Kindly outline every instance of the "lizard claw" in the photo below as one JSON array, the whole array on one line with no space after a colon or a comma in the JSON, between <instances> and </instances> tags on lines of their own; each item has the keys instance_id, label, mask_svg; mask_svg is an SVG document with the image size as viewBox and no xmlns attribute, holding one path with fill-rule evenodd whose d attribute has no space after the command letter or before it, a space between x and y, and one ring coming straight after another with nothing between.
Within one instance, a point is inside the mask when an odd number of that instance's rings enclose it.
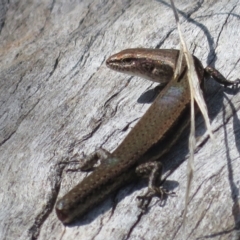
<instances>
[{"instance_id":1,"label":"lizard claw","mask_svg":"<svg viewBox=\"0 0 240 240\"><path fill-rule=\"evenodd\" d=\"M234 81L233 80L232 88L235 89L239 88L240 83L240 79L239 78L237 79Z\"/></svg>"},{"instance_id":2,"label":"lizard claw","mask_svg":"<svg viewBox=\"0 0 240 240\"><path fill-rule=\"evenodd\" d=\"M171 191L170 192L165 189L161 186L162 187L157 188L159 187L148 188L148 190L144 195L138 196L137 197L138 202L139 200L138 207L144 212L146 212L149 205L153 197L156 196L160 199L160 206L163 206L165 201L168 196L172 196L170 197L176 196L176 193Z\"/></svg>"}]
</instances>

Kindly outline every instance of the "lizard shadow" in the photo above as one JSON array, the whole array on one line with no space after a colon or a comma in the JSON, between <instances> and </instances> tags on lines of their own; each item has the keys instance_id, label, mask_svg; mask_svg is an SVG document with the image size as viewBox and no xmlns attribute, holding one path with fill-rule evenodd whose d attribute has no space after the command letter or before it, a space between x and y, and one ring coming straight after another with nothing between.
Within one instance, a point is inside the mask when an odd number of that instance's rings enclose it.
<instances>
[{"instance_id":1,"label":"lizard shadow","mask_svg":"<svg viewBox=\"0 0 240 240\"><path fill-rule=\"evenodd\" d=\"M227 233L233 232L235 231L236 236L234 237L239 237L239 233L238 232L240 228L240 204L238 199L239 193L238 181L233 179L236 178L236 173L234 176L234 171L236 168L235 166L236 162L239 158L239 155L237 158L231 157L232 142L230 138L228 136L228 131L227 127L224 123L228 121L229 120L229 116L227 115L226 108L223 108L222 113L223 125L223 129L224 143L226 151L224 158L226 159L226 165L228 174L228 178L230 189L231 196L232 200L232 217L233 215L235 225L233 225L231 229L224 230L210 234L206 236L210 238L223 235ZM231 100L228 96L224 94L224 98L227 102L230 107L233 120L233 133L235 140L235 145L239 154L240 154L240 147L239 143L240 139L240 120L237 115L237 110ZM231 94L238 90L233 91L229 91L229 88L226 93ZM207 237L203 235L202 237ZM234 162L235 159L235 164Z\"/></svg>"},{"instance_id":2,"label":"lizard shadow","mask_svg":"<svg viewBox=\"0 0 240 240\"><path fill-rule=\"evenodd\" d=\"M225 109L222 110L223 106L223 99L226 98L232 110L234 135L237 149L240 154L240 146L238 143L240 140L240 121L235 113L238 112L237 111L231 101L226 94L230 95L234 95L240 90L235 88L225 88L214 81L205 81L205 85L206 90L204 95L206 100L210 118L211 123L216 116L221 110L223 113L223 118L224 138L226 150L226 157L228 172L228 176L229 183L231 190L231 195L233 203L233 214L235 221L235 228L238 229L240 228L240 207L237 198L239 192L233 178L233 173L232 160L229 153L229 145L227 140L228 134L224 123L228 121L229 116L226 116ZM185 129L178 141L174 144L175 145L171 148L175 150L165 154L164 158L160 160L164 166L164 173L169 172L168 176L173 172L185 161L187 156L189 152L188 147L188 143L189 129ZM197 114L196 125L196 136L202 136L206 131L206 130L203 118L200 114ZM157 90L149 90L154 92L149 94L144 93L145 96L150 95L152 98L152 94ZM209 138L208 136L200 145L204 144ZM176 188L176 184L175 186L169 186L173 189Z\"/></svg>"},{"instance_id":3,"label":"lizard shadow","mask_svg":"<svg viewBox=\"0 0 240 240\"><path fill-rule=\"evenodd\" d=\"M236 182L235 184L234 177L233 168L228 146L229 146L229 144L227 140L227 131L226 126L224 126L224 130L225 142L227 150L226 154L228 173L228 177L230 185L231 191L231 197L233 202L232 213L234 218L235 224L235 229L238 230L240 229L240 204L238 200L239 192L239 187L238 189ZM233 116L233 127L235 140L238 153L240 153L240 145L238 144L240 140L240 120L237 115L236 113L237 111L234 106L230 100L226 95L225 98L229 104L231 108ZM225 111L223 111L223 120L225 116Z\"/></svg>"},{"instance_id":4,"label":"lizard shadow","mask_svg":"<svg viewBox=\"0 0 240 240\"><path fill-rule=\"evenodd\" d=\"M161 91L165 86L166 85L158 85L152 89L150 89L145 92L137 99L137 103L143 104L147 104L152 103Z\"/></svg>"}]
</instances>

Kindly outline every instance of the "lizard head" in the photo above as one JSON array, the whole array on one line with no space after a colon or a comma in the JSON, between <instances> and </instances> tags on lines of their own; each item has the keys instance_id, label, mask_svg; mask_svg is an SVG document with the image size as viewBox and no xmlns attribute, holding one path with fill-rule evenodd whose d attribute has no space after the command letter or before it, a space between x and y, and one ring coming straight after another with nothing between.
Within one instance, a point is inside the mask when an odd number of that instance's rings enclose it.
<instances>
[{"instance_id":1,"label":"lizard head","mask_svg":"<svg viewBox=\"0 0 240 240\"><path fill-rule=\"evenodd\" d=\"M120 52L109 57L106 62L107 67L113 70L135 76L139 76L159 83L166 83L171 79L173 75L174 63L172 60L172 54L174 55L178 53L173 50L150 49L142 48L134 48L132 49L127 49Z\"/></svg>"}]
</instances>

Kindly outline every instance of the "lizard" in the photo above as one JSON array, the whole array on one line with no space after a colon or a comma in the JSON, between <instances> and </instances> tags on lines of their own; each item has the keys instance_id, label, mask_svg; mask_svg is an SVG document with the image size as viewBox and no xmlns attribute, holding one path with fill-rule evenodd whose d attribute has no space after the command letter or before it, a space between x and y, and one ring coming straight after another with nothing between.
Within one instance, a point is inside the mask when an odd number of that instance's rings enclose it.
<instances>
[{"instance_id":1,"label":"lizard","mask_svg":"<svg viewBox=\"0 0 240 240\"><path fill-rule=\"evenodd\" d=\"M99 159L101 163L90 175L85 178L64 196L58 200L55 206L56 214L63 224L68 224L80 218L95 206L101 202L113 192L117 190L122 186L136 179L139 174L144 175L149 177L148 190L146 194L137 198L141 201L139 205L143 210L155 194L161 198L169 192L161 187L161 180L162 166L160 161L156 161L166 153L172 147L188 124L190 117L190 94L189 85L187 77L187 68L185 59L183 59L182 67L179 76L175 79L173 77L179 54L179 50L169 49L156 49L136 48L134 49L127 49L113 55L107 59L106 64L110 69L120 72L142 77L160 83L162 89L150 107L117 148L111 153L101 148L86 157L87 161L86 166L81 168L86 171L95 164ZM208 66L205 69L199 59L193 56L195 67L201 87L203 88L203 81L206 75L210 75L218 82L226 86L236 86L240 81L238 80L233 82L226 79L215 69Z\"/></svg>"}]
</instances>

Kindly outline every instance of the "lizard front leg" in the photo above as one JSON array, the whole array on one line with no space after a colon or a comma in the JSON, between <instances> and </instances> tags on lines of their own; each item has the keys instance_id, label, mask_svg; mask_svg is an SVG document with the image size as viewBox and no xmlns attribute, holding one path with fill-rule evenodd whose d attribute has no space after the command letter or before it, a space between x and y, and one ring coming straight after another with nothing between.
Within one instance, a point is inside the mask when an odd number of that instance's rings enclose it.
<instances>
[{"instance_id":1,"label":"lizard front leg","mask_svg":"<svg viewBox=\"0 0 240 240\"><path fill-rule=\"evenodd\" d=\"M240 83L240 79L236 79L235 81L230 81L225 78L219 71L214 68L210 66L207 66L204 70L205 75L210 75L214 80L223 85L224 85L224 87L230 86L237 87Z\"/></svg>"},{"instance_id":2,"label":"lizard front leg","mask_svg":"<svg viewBox=\"0 0 240 240\"><path fill-rule=\"evenodd\" d=\"M85 155L83 151L81 155L77 153L72 156L70 162L60 162L66 164L73 163L78 165L78 167L74 169L68 169L67 172L83 171L86 172L93 171L97 166L95 168L95 166L99 160L100 161L100 165L108 158L111 156L111 153L106 150L102 148L100 148L88 155Z\"/></svg>"},{"instance_id":3,"label":"lizard front leg","mask_svg":"<svg viewBox=\"0 0 240 240\"><path fill-rule=\"evenodd\" d=\"M101 165L103 161L111 156L111 153L106 150L102 148L100 148L98 149L92 153L86 156L84 154L83 158L84 162L80 168L83 171L92 171L94 169L94 165L96 164L99 159L100 161Z\"/></svg>"}]
</instances>

